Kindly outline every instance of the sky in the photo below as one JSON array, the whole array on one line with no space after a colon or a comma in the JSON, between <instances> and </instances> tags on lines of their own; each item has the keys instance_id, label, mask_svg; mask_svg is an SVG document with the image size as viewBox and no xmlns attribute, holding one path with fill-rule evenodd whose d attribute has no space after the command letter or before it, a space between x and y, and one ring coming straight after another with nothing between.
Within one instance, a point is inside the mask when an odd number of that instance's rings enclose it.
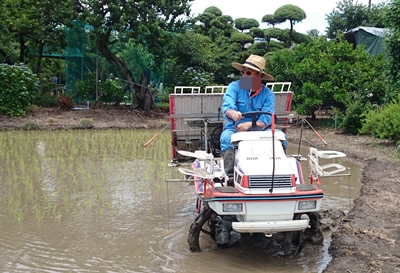
<instances>
[{"instance_id":1,"label":"sky","mask_svg":"<svg viewBox=\"0 0 400 273\"><path fill-rule=\"evenodd\" d=\"M211 6L216 6L222 11L223 15L229 15L234 19L243 17L256 19L260 24L260 28L263 29L271 27L265 23L261 23L262 17L267 14L272 14L280 7L287 4L291 4L299 7L305 11L307 17L302 22L294 24L294 30L303 34L312 29L317 29L321 34L325 34L326 27L328 26L326 19L326 15L332 12L337 7L336 3L342 1L338 0L257 0L194 0L192 3L192 12L196 15L203 12L207 8ZM286 22L275 26L283 29L290 28L290 24L287 20ZM358 0L360 4L368 5L368 0ZM372 1L373 3L378 1Z\"/></svg>"}]
</instances>

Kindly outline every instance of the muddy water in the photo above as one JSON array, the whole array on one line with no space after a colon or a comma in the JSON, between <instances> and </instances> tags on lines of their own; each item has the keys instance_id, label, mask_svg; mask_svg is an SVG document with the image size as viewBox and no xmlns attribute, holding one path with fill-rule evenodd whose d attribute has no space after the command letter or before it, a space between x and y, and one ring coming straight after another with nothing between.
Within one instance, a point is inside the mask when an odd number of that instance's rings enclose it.
<instances>
[{"instance_id":1,"label":"muddy water","mask_svg":"<svg viewBox=\"0 0 400 273\"><path fill-rule=\"evenodd\" d=\"M324 191L324 197L322 205L322 209L340 209L348 212L352 205L354 199L357 195L360 187L361 171L360 166L342 158L338 158L335 162L344 166L350 170L350 176L334 177L322 177L321 180L322 188ZM309 168L308 161L301 161L302 168L305 181L308 181ZM298 145L291 144L288 148L287 155L293 155L299 153ZM300 146L300 153L303 157L307 157L309 151L308 147ZM320 165L330 163L333 161L321 160L320 158ZM329 151L329 148L325 149ZM348 173L347 171L342 173Z\"/></svg>"},{"instance_id":2,"label":"muddy water","mask_svg":"<svg viewBox=\"0 0 400 273\"><path fill-rule=\"evenodd\" d=\"M85 132L0 132L0 272L233 272L321 272L330 259L327 253L328 241L322 246L306 246L302 253L295 257L284 258L279 253L271 254L267 247L245 243L230 249L216 250L212 241L204 243L204 252L190 253L186 241L188 229L195 217L193 187L188 183L164 183L166 173L172 178L181 178L175 169L166 167L169 161L170 143L168 133L162 134L145 149L142 145L157 132L127 131L113 131ZM345 209L349 206L346 179L342 181L333 180L324 183L326 206ZM359 175L353 173L350 184L353 198L357 193ZM350 166L355 169L359 173L359 166ZM302 150L303 156L308 152Z\"/></svg>"}]
</instances>

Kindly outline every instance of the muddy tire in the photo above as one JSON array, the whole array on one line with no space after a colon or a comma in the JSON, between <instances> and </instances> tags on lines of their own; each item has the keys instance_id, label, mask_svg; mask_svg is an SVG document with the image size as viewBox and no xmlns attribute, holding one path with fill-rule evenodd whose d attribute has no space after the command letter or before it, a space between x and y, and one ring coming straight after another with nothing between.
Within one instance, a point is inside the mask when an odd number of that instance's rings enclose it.
<instances>
[{"instance_id":1,"label":"muddy tire","mask_svg":"<svg viewBox=\"0 0 400 273\"><path fill-rule=\"evenodd\" d=\"M294 247L294 251L293 254L294 256L301 252L303 250L304 238L304 231L296 231L298 232L294 232L292 243Z\"/></svg>"},{"instance_id":2,"label":"muddy tire","mask_svg":"<svg viewBox=\"0 0 400 273\"><path fill-rule=\"evenodd\" d=\"M306 229L304 233L305 239L307 241L314 245L319 245L323 244L324 238L320 221L320 215L317 213L308 213L308 215L310 219L310 228Z\"/></svg>"},{"instance_id":3,"label":"muddy tire","mask_svg":"<svg viewBox=\"0 0 400 273\"><path fill-rule=\"evenodd\" d=\"M284 235L284 239L283 246L284 256L288 256L292 255L293 251L292 250L293 232L285 232Z\"/></svg>"},{"instance_id":4,"label":"muddy tire","mask_svg":"<svg viewBox=\"0 0 400 273\"><path fill-rule=\"evenodd\" d=\"M304 232L302 231L297 231L293 232L285 232L284 235L283 248L284 256L287 256L296 255L301 252L303 248L304 236Z\"/></svg>"},{"instance_id":5,"label":"muddy tire","mask_svg":"<svg viewBox=\"0 0 400 273\"><path fill-rule=\"evenodd\" d=\"M202 231L204 231L203 227L205 223L209 220L213 212L210 208L206 207L204 207L204 208L196 218L194 222L191 224L187 241L189 245L190 250L193 252L197 252L201 251L199 239L201 230Z\"/></svg>"}]
</instances>

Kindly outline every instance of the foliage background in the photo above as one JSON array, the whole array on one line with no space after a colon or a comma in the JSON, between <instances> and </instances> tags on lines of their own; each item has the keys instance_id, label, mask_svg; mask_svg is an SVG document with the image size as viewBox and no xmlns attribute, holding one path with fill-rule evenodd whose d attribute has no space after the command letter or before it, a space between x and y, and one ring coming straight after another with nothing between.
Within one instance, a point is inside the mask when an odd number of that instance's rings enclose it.
<instances>
[{"instance_id":1,"label":"foliage background","mask_svg":"<svg viewBox=\"0 0 400 273\"><path fill-rule=\"evenodd\" d=\"M171 1L156 0L143 2L141 6L134 6L127 0L94 1L75 1L37 0L5 0L0 3L2 11L0 15L2 35L0 39L0 61L11 66L22 62L32 71L28 78L38 83L33 87L30 80L25 79L15 84L24 84L12 90L22 98L11 101L15 112L2 105L3 113L14 115L23 115L27 105L33 102L43 105L50 105L58 101L52 98L64 93L66 80L64 71L69 69L65 59L47 58L46 52L61 54L75 46L83 56L82 61L75 64L81 71L81 77L75 81L73 96L76 102L99 100L109 104L132 103L132 107L150 109L155 106L155 97L166 99L175 85L226 85L238 74L231 66L231 62L244 62L251 53L266 57L268 71L279 81L291 81L294 93L293 108L299 113L315 119L315 110L320 106L334 108L331 112L340 123L340 128L347 133L358 133L371 109L390 107L399 92L399 70L400 47L398 43L400 30L400 0L393 0L369 6L352 0L342 0L326 17L329 26L323 35L313 28L306 33L296 32L296 24L308 17L301 8L291 5L284 5L260 18L233 18L212 5L199 14L191 14L190 7L191 0ZM376 57L369 56L360 46L355 49L344 40L343 33L359 26L384 27L390 30L385 38L386 50L384 55ZM72 30L73 35L80 37L73 46L67 39L66 30ZM285 21L290 21L290 30L278 27ZM260 28L260 21L267 24L268 28ZM9 88L3 83L4 96ZM52 81L56 74L59 83ZM155 96L153 90L158 90L159 94Z\"/></svg>"}]
</instances>

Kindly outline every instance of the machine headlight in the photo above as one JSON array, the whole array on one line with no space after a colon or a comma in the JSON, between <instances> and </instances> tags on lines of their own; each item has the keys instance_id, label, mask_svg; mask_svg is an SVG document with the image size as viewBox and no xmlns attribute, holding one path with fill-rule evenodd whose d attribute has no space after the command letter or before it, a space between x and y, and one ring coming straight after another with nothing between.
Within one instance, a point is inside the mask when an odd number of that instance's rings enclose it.
<instances>
[{"instance_id":1,"label":"machine headlight","mask_svg":"<svg viewBox=\"0 0 400 273\"><path fill-rule=\"evenodd\" d=\"M315 209L316 207L316 201L300 201L298 207L299 210L304 210Z\"/></svg>"},{"instance_id":2,"label":"machine headlight","mask_svg":"<svg viewBox=\"0 0 400 273\"><path fill-rule=\"evenodd\" d=\"M222 204L223 206L223 212L242 212L243 208L243 204L241 203L224 203Z\"/></svg>"}]
</instances>

